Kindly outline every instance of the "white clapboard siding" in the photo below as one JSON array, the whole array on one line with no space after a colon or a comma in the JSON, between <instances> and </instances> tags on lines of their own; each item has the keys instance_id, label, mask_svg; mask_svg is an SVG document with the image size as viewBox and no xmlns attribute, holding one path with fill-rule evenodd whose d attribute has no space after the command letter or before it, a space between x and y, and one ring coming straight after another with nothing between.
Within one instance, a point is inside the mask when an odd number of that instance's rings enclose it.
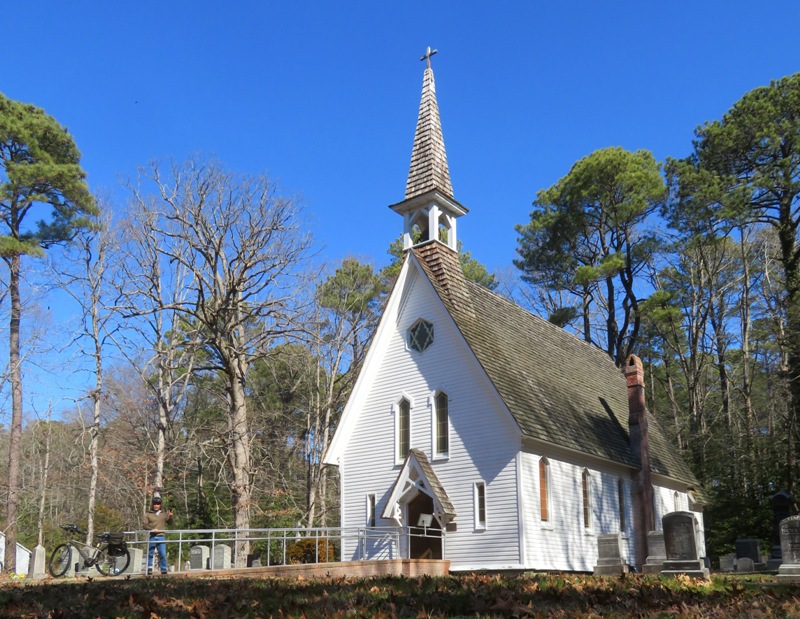
<instances>
[{"instance_id":1,"label":"white clapboard siding","mask_svg":"<svg viewBox=\"0 0 800 619\"><path fill-rule=\"evenodd\" d=\"M543 454L522 453L522 508L524 521L526 566L530 569L592 571L597 562L597 535L619 533L622 541L621 547L623 559L633 565L634 549L630 473L623 469L615 470L589 462L568 462L553 456L546 456L550 466L550 521L541 522L539 475L539 461ZM582 472L588 470L590 478L591 527L584 528L583 512ZM620 531L619 508L617 484L622 477L627 529Z\"/></svg>"},{"instance_id":2,"label":"white clapboard siding","mask_svg":"<svg viewBox=\"0 0 800 619\"><path fill-rule=\"evenodd\" d=\"M392 486L400 470L395 460L395 429L394 406L404 396L411 402L411 447L424 451L456 510L455 529L446 534L446 556L451 562L451 569L479 567L517 567L520 562L519 529L516 490L517 483L516 458L520 443L519 432L507 411L499 407L500 401L427 281L421 277L409 278L404 300L394 326L383 345L383 354L373 356L374 362L380 364L368 391L340 463L342 475L343 526L362 526L366 524L366 494L376 493L378 516L382 513ZM447 459L437 459L432 452L432 411L429 400L437 390L446 391L449 400L450 450ZM408 350L406 343L406 330L421 317L434 324L434 342L423 354ZM486 483L487 523L485 530L475 530L473 512L473 486L478 480ZM354 543L345 546L343 558L352 558L356 551ZM378 517L377 526L393 524Z\"/></svg>"}]
</instances>

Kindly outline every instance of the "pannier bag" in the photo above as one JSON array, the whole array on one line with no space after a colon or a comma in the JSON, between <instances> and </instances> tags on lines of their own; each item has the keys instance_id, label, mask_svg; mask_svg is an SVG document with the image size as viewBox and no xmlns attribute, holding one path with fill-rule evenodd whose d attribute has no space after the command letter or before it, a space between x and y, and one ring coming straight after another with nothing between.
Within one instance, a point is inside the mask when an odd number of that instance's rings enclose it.
<instances>
[{"instance_id":1,"label":"pannier bag","mask_svg":"<svg viewBox=\"0 0 800 619\"><path fill-rule=\"evenodd\" d=\"M108 547L107 551L110 556L123 556L127 550L127 545L124 539L124 533L108 533Z\"/></svg>"}]
</instances>

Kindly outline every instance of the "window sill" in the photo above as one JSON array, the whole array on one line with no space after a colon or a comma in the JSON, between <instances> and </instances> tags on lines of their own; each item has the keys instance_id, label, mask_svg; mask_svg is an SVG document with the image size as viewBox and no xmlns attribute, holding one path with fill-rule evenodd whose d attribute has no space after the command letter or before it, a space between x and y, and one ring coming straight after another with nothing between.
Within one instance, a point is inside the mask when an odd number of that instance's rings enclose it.
<instances>
[{"instance_id":1,"label":"window sill","mask_svg":"<svg viewBox=\"0 0 800 619\"><path fill-rule=\"evenodd\" d=\"M474 527L474 532L484 532L488 529L487 528L484 524L483 526L478 526Z\"/></svg>"},{"instance_id":2,"label":"window sill","mask_svg":"<svg viewBox=\"0 0 800 619\"><path fill-rule=\"evenodd\" d=\"M540 524L540 530L549 531L554 531L554 528L555 529L553 524L548 522L545 522Z\"/></svg>"},{"instance_id":3,"label":"window sill","mask_svg":"<svg viewBox=\"0 0 800 619\"><path fill-rule=\"evenodd\" d=\"M436 454L432 456L432 461L448 461L449 459L449 453L444 453L442 454Z\"/></svg>"}]
</instances>

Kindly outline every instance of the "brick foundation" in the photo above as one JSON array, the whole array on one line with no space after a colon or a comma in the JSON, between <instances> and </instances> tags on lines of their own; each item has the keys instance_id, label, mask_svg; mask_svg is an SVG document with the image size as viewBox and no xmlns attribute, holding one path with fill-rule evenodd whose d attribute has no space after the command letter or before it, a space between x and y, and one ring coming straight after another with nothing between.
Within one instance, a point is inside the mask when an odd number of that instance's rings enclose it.
<instances>
[{"instance_id":1,"label":"brick foundation","mask_svg":"<svg viewBox=\"0 0 800 619\"><path fill-rule=\"evenodd\" d=\"M222 570L200 570L171 573L169 577L202 578L306 578L329 578L352 577L356 578L386 576L404 576L415 577L424 575L433 576L449 576L449 560L411 559L392 560L357 561L315 564L299 564L280 566L245 568Z\"/></svg>"}]
</instances>

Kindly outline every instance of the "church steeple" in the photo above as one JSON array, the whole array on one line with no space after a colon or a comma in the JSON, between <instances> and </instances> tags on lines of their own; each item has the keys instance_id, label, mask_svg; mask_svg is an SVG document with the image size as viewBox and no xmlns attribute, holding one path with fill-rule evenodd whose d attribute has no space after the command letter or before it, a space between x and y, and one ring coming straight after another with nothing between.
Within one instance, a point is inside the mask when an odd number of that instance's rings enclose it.
<instances>
[{"instance_id":1,"label":"church steeple","mask_svg":"<svg viewBox=\"0 0 800 619\"><path fill-rule=\"evenodd\" d=\"M427 60L428 65L424 72L422 94L412 152L410 168L406 187L405 198L408 199L432 189L438 189L452 199L453 195L436 95L434 76L430 63L430 57L438 51L429 49L422 59Z\"/></svg>"},{"instance_id":2,"label":"church steeple","mask_svg":"<svg viewBox=\"0 0 800 619\"><path fill-rule=\"evenodd\" d=\"M423 79L423 86L404 201L390 207L404 217L404 250L417 243L437 240L452 249L457 250L456 218L466 213L467 209L454 200L435 90L435 81L429 58L437 52L429 47L421 59L427 61Z\"/></svg>"}]
</instances>

